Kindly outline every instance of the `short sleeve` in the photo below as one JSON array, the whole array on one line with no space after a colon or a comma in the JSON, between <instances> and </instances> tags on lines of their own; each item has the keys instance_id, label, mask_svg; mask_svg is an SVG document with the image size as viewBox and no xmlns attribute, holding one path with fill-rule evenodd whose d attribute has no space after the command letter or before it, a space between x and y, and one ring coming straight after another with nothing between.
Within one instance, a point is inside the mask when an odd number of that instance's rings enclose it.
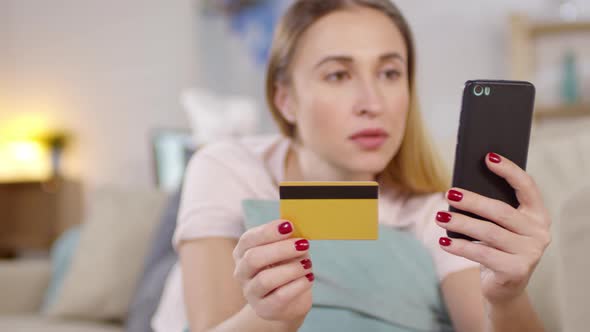
<instances>
[{"instance_id":1,"label":"short sleeve","mask_svg":"<svg viewBox=\"0 0 590 332\"><path fill-rule=\"evenodd\" d=\"M178 216L177 224L173 240L174 247L178 249L180 241L208 237L216 237L239 238L244 231L244 226L241 208L241 201L250 195L244 178L239 173L240 166L230 160L220 160L220 156L231 156L236 154L231 148L223 145L216 145L196 153L188 164L183 186L182 195Z\"/></svg>"},{"instance_id":2,"label":"short sleeve","mask_svg":"<svg viewBox=\"0 0 590 332\"><path fill-rule=\"evenodd\" d=\"M442 281L445 277L454 272L466 269L480 266L480 264L462 257L451 254L442 249L439 244L439 238L447 236L445 230L436 224L435 219L437 211L448 211L448 205L442 193L438 193L429 195L427 200L423 206L425 207L423 220L420 220L416 230L418 237L422 239L423 243L430 253L431 253L439 280Z\"/></svg>"}]
</instances>

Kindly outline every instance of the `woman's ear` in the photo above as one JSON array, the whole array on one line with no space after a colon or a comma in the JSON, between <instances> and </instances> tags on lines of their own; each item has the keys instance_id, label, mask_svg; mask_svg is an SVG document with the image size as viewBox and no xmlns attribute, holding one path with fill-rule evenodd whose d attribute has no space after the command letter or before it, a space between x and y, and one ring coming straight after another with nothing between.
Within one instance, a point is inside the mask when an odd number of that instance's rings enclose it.
<instances>
[{"instance_id":1,"label":"woman's ear","mask_svg":"<svg viewBox=\"0 0 590 332\"><path fill-rule=\"evenodd\" d=\"M296 120L295 114L295 110L292 99L291 92L289 88L283 84L276 83L276 90L274 98L274 102L275 106L280 112L284 119L291 124L295 124Z\"/></svg>"}]
</instances>

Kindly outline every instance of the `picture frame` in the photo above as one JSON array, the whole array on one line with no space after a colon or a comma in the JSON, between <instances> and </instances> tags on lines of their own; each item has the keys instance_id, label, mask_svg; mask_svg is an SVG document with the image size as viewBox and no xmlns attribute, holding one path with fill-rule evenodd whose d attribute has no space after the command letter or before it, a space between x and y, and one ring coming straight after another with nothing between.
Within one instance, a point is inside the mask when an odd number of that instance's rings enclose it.
<instances>
[{"instance_id":1,"label":"picture frame","mask_svg":"<svg viewBox=\"0 0 590 332\"><path fill-rule=\"evenodd\" d=\"M193 138L191 130L187 129L163 128L158 128L150 131L150 145L152 156L154 182L158 189L167 192L173 192L181 188L186 167L197 148Z\"/></svg>"}]
</instances>

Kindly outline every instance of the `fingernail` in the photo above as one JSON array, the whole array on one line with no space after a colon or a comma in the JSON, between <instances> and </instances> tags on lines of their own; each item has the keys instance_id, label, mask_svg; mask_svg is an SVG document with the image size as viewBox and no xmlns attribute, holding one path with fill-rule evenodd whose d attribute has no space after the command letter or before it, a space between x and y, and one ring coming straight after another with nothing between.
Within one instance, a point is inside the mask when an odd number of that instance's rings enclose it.
<instances>
[{"instance_id":1,"label":"fingernail","mask_svg":"<svg viewBox=\"0 0 590 332\"><path fill-rule=\"evenodd\" d=\"M443 246L449 246L451 244L452 240L450 238L444 237L440 237L439 240L439 244Z\"/></svg>"},{"instance_id":2,"label":"fingernail","mask_svg":"<svg viewBox=\"0 0 590 332\"><path fill-rule=\"evenodd\" d=\"M292 230L292 226L290 222L283 222L285 223L281 223L278 227L279 233L284 235L285 234L291 233L293 229Z\"/></svg>"},{"instance_id":3,"label":"fingernail","mask_svg":"<svg viewBox=\"0 0 590 332\"><path fill-rule=\"evenodd\" d=\"M306 278L311 282L313 282L315 278L313 273L310 273L306 275Z\"/></svg>"},{"instance_id":4,"label":"fingernail","mask_svg":"<svg viewBox=\"0 0 590 332\"><path fill-rule=\"evenodd\" d=\"M295 247L297 251L304 251L309 249L309 243L307 240L303 239L295 242Z\"/></svg>"},{"instance_id":5,"label":"fingernail","mask_svg":"<svg viewBox=\"0 0 590 332\"><path fill-rule=\"evenodd\" d=\"M464 195L460 192L455 190L449 190L448 195L447 193L447 198L453 201L454 201L458 202L462 200L463 196Z\"/></svg>"},{"instance_id":6,"label":"fingernail","mask_svg":"<svg viewBox=\"0 0 590 332\"><path fill-rule=\"evenodd\" d=\"M451 214L450 214L446 212L441 211L439 212L438 212L436 216L436 220L443 223L446 223L450 221L452 217Z\"/></svg>"},{"instance_id":7,"label":"fingernail","mask_svg":"<svg viewBox=\"0 0 590 332\"><path fill-rule=\"evenodd\" d=\"M493 162L494 163L500 163L501 161L501 157L498 155L494 153L489 153L488 156L489 161Z\"/></svg>"},{"instance_id":8,"label":"fingernail","mask_svg":"<svg viewBox=\"0 0 590 332\"><path fill-rule=\"evenodd\" d=\"M305 269L310 269L312 266L312 261L309 259L305 259L299 262L303 265L304 270Z\"/></svg>"}]
</instances>

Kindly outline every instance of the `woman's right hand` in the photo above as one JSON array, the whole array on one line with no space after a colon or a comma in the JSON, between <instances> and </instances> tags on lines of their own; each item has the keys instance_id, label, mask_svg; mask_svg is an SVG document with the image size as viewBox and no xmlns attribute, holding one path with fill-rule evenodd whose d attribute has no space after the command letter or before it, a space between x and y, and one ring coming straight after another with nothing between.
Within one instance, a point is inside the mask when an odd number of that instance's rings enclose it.
<instances>
[{"instance_id":1,"label":"woman's right hand","mask_svg":"<svg viewBox=\"0 0 590 332\"><path fill-rule=\"evenodd\" d=\"M293 224L285 220L276 220L266 224L250 229L241 236L233 252L235 264L234 276L241 284L244 297L259 317L267 320L280 321L290 324L297 322L302 322L311 308L312 302L312 285L314 278L311 268L312 264L309 255L309 241L299 238L290 238L293 231Z\"/></svg>"}]
</instances>

